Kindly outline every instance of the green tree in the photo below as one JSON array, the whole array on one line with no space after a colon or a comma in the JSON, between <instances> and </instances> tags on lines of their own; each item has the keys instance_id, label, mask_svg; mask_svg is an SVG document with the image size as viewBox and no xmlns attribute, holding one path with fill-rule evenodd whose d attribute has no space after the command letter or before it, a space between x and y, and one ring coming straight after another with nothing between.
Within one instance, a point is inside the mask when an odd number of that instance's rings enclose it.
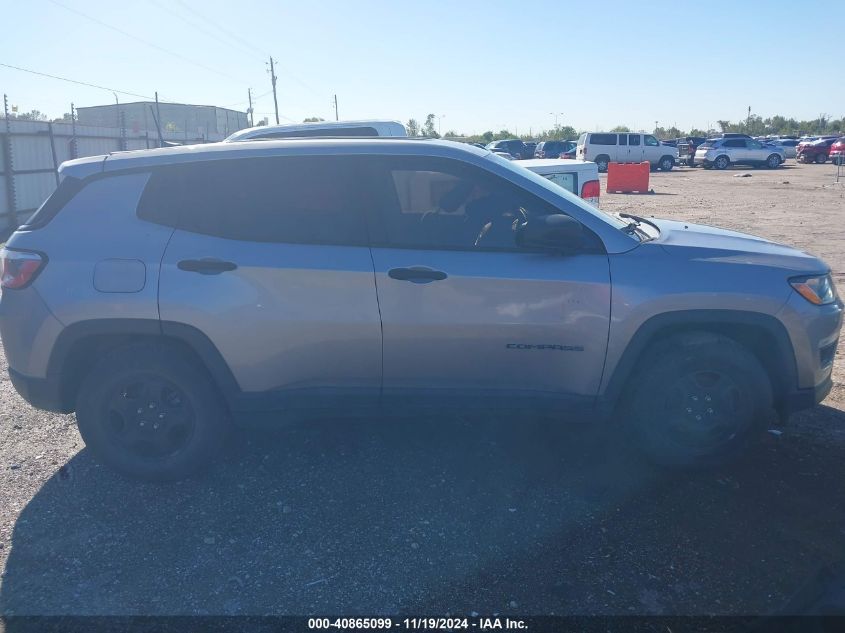
<instances>
[{"instance_id":1,"label":"green tree","mask_svg":"<svg viewBox=\"0 0 845 633\"><path fill-rule=\"evenodd\" d=\"M420 128L419 124L416 119L410 118L406 124L408 135L412 137L419 136L420 132Z\"/></svg>"},{"instance_id":2,"label":"green tree","mask_svg":"<svg viewBox=\"0 0 845 633\"><path fill-rule=\"evenodd\" d=\"M437 132L435 128L435 120L436 118L434 114L428 114L425 121L423 128L423 135L430 138L439 138L439 134Z\"/></svg>"},{"instance_id":3,"label":"green tree","mask_svg":"<svg viewBox=\"0 0 845 633\"><path fill-rule=\"evenodd\" d=\"M626 133L631 132L630 128L624 125L618 125L609 130L609 132L622 133Z\"/></svg>"}]
</instances>

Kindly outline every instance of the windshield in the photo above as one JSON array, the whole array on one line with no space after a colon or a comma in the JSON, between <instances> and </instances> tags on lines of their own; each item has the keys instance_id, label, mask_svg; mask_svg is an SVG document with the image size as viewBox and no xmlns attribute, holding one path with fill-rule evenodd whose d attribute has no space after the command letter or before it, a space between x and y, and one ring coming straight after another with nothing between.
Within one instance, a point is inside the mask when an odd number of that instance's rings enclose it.
<instances>
[{"instance_id":1,"label":"windshield","mask_svg":"<svg viewBox=\"0 0 845 633\"><path fill-rule=\"evenodd\" d=\"M571 203L602 221L621 229L628 225L629 223L610 213L596 208L569 191L544 177L519 165L519 161L509 161L491 153L487 159L495 161L517 174L530 180L558 196L564 197Z\"/></svg>"}]
</instances>

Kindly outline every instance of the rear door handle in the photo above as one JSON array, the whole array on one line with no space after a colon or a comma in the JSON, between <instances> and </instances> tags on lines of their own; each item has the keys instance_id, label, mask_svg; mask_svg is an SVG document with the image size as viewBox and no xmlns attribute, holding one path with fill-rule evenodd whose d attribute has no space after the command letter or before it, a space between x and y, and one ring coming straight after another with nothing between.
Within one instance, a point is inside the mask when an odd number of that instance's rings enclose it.
<instances>
[{"instance_id":1,"label":"rear door handle","mask_svg":"<svg viewBox=\"0 0 845 633\"><path fill-rule=\"evenodd\" d=\"M443 280L447 278L447 274L444 272L425 267L415 266L404 268L393 268L388 271L388 276L393 279L407 281L414 283L420 284Z\"/></svg>"},{"instance_id":2,"label":"rear door handle","mask_svg":"<svg viewBox=\"0 0 845 633\"><path fill-rule=\"evenodd\" d=\"M228 271L234 270L238 267L235 263L212 258L203 258L201 259L194 259L182 260L178 262L177 267L181 270L207 275L219 274Z\"/></svg>"}]
</instances>

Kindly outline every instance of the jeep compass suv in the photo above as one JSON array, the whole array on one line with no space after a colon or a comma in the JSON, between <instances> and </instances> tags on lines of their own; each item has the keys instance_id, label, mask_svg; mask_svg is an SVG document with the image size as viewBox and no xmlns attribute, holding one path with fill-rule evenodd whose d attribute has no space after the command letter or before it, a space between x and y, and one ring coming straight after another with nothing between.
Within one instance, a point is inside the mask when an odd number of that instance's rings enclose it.
<instances>
[{"instance_id":1,"label":"jeep compass suv","mask_svg":"<svg viewBox=\"0 0 845 633\"><path fill-rule=\"evenodd\" d=\"M561 419L613 417L650 456L670 464L704 464L738 452L764 414L774 409L783 415L812 406L827 395L843 310L827 265L812 255L748 235L689 223L606 214L544 178L479 148L447 142L380 139L316 139L228 143L121 153L64 162L61 186L3 248L0 328L13 384L23 397L38 408L75 413L82 436L95 457L126 475L159 481L187 476L214 460L234 424L270 412L275 420L462 408L550 412Z\"/></svg>"}]
</instances>

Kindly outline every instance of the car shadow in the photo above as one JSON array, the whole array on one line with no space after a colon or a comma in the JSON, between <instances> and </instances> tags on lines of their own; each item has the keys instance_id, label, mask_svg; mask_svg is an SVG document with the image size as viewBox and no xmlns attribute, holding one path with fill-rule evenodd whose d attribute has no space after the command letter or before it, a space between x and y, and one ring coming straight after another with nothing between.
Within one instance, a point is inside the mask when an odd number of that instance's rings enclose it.
<instances>
[{"instance_id":1,"label":"car shadow","mask_svg":"<svg viewBox=\"0 0 845 633\"><path fill-rule=\"evenodd\" d=\"M843 544L831 533L843 520L841 456L803 464L807 450L770 435L762 446L734 468L692 473L662 470L644 463L618 432L546 419L507 420L475 416L450 419L331 421L244 432L226 457L206 476L169 485L140 484L123 479L95 463L85 449L60 468L25 507L16 523L0 593L2 615L280 614L609 613L718 612L733 605L743 613L763 612L772 596L784 595L824 556L843 556ZM827 508L823 526L805 524L819 515L819 508Z\"/></svg>"}]
</instances>

